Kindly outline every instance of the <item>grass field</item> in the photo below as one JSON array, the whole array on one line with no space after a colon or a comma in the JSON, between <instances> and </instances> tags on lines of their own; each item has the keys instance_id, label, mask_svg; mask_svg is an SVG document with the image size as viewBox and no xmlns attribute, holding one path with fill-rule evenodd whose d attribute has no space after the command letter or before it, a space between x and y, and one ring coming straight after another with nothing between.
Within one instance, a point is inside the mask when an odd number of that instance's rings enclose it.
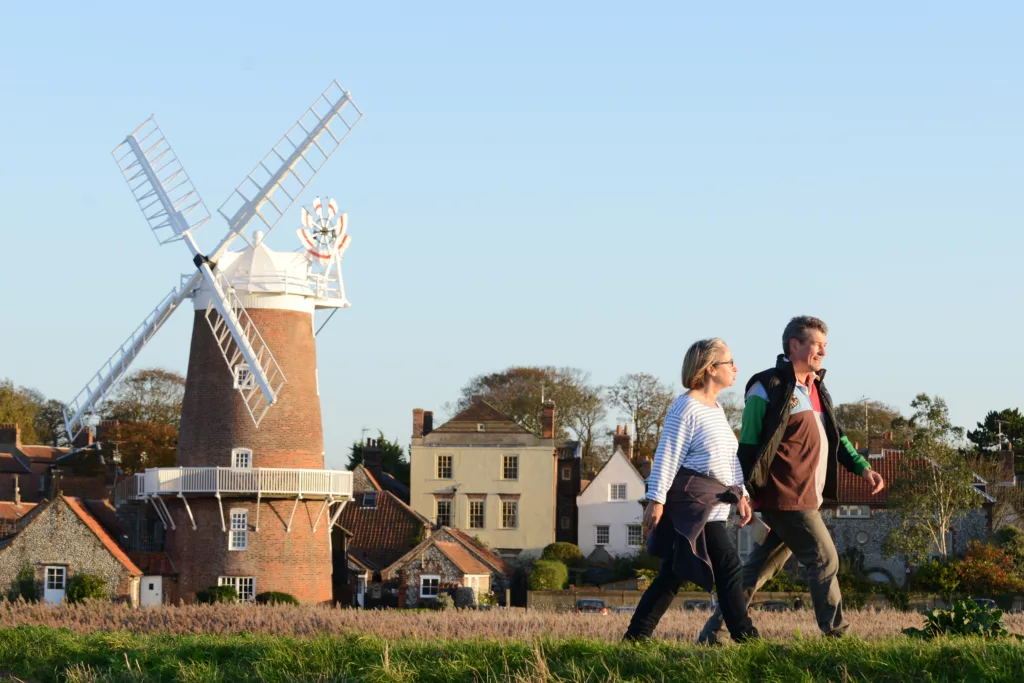
<instances>
[{"instance_id":1,"label":"grass field","mask_svg":"<svg viewBox=\"0 0 1024 683\"><path fill-rule=\"evenodd\" d=\"M850 615L858 635L839 641L818 637L810 614L757 614L759 624L772 638L753 645L705 649L690 644L703 617L695 613L670 612L658 633L663 639L637 647L616 642L628 621L623 615L593 616L508 612L451 613L365 612L290 607L214 606L137 610L97 603L86 607L0 606L0 681L472 681L476 680L557 681L964 681L1024 681L1024 646L1017 638L988 642L954 637L926 643L896 635L901 624L921 625L918 614L857 612ZM1024 618L1011 614L1007 626L1016 633L1024 632Z\"/></svg>"}]
</instances>

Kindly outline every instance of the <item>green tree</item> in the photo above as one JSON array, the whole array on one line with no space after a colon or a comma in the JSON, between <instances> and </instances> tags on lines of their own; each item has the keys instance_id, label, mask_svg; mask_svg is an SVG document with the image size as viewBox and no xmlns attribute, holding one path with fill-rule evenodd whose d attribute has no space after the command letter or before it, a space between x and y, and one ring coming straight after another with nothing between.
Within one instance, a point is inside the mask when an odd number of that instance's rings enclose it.
<instances>
[{"instance_id":1,"label":"green tree","mask_svg":"<svg viewBox=\"0 0 1024 683\"><path fill-rule=\"evenodd\" d=\"M107 589L107 583L105 579L98 575L86 572L78 572L71 576L68 582L67 599L69 603L79 603L89 599L109 599L110 595Z\"/></svg>"},{"instance_id":2,"label":"green tree","mask_svg":"<svg viewBox=\"0 0 1024 683\"><path fill-rule=\"evenodd\" d=\"M644 373L631 373L623 376L607 390L609 403L624 412L635 423L634 436L634 455L639 457L653 458L659 441L667 410L675 398L673 391L654 376Z\"/></svg>"},{"instance_id":3,"label":"green tree","mask_svg":"<svg viewBox=\"0 0 1024 683\"><path fill-rule=\"evenodd\" d=\"M534 563L529 579L529 590L561 590L568 584L568 568L566 564L557 560L538 560Z\"/></svg>"},{"instance_id":4,"label":"green tree","mask_svg":"<svg viewBox=\"0 0 1024 683\"><path fill-rule=\"evenodd\" d=\"M835 408L835 414L838 425L851 442L858 444L860 448L868 447L868 435L878 436L889 431L893 431L893 440L897 443L902 443L912 438L912 431L898 409L878 401L867 401L867 420L865 420L865 402L839 404Z\"/></svg>"},{"instance_id":5,"label":"green tree","mask_svg":"<svg viewBox=\"0 0 1024 683\"><path fill-rule=\"evenodd\" d=\"M977 429L967 432L967 438L979 453L988 454L1004 449L1010 444L1015 452L1024 453L1024 415L1016 408L1008 408L1001 411L990 411L982 422L977 423ZM1003 442L999 444L1000 432Z\"/></svg>"},{"instance_id":6,"label":"green tree","mask_svg":"<svg viewBox=\"0 0 1024 683\"><path fill-rule=\"evenodd\" d=\"M137 423L144 422L169 425L177 429L180 423L185 384L185 378L178 373L160 368L147 368L138 370L120 381L110 397L105 402L103 412L107 418L117 420L123 423Z\"/></svg>"},{"instance_id":7,"label":"green tree","mask_svg":"<svg viewBox=\"0 0 1024 683\"><path fill-rule=\"evenodd\" d=\"M65 424L63 411L66 404L54 399L41 401L34 424L40 443L58 447L70 446Z\"/></svg>"},{"instance_id":8,"label":"green tree","mask_svg":"<svg viewBox=\"0 0 1024 683\"><path fill-rule=\"evenodd\" d=\"M2 379L0 383L0 423L16 423L20 426L22 442L28 444L38 443L38 436L36 430L36 419L39 412L41 395L34 391L23 387L16 387L10 379Z\"/></svg>"},{"instance_id":9,"label":"green tree","mask_svg":"<svg viewBox=\"0 0 1024 683\"><path fill-rule=\"evenodd\" d=\"M174 425L158 422L140 421L127 423L119 422L104 435L102 443L104 458L111 458L116 452L121 458L121 467L126 475L141 472L150 467L174 467L178 437L178 429Z\"/></svg>"},{"instance_id":10,"label":"green tree","mask_svg":"<svg viewBox=\"0 0 1024 683\"><path fill-rule=\"evenodd\" d=\"M920 394L910 403L915 411L909 422L914 431L914 437L902 460L896 479L892 483L888 498L901 518L901 525L891 531L886 542L886 552L891 555L905 555L914 565L924 562L930 552L936 552L943 558L948 557L953 549L947 547L946 534L956 520L971 510L981 507L983 497L973 488L974 476L959 449L963 439L963 430L950 422L947 405L942 398Z\"/></svg>"},{"instance_id":11,"label":"green tree","mask_svg":"<svg viewBox=\"0 0 1024 683\"><path fill-rule=\"evenodd\" d=\"M406 486L410 486L410 463L402 447L395 442L388 441L380 431L379 446L382 452L381 456L381 467L384 472L389 474ZM351 445L347 467L350 472L358 466L365 464L365 454L368 446L359 440Z\"/></svg>"}]
</instances>

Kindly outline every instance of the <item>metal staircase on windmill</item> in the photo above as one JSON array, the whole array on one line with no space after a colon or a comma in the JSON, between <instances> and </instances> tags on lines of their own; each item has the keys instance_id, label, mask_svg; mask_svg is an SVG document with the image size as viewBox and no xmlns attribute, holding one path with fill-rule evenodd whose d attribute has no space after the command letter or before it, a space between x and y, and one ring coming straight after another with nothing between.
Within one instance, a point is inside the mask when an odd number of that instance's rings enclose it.
<instances>
[{"instance_id":1,"label":"metal staircase on windmill","mask_svg":"<svg viewBox=\"0 0 1024 683\"><path fill-rule=\"evenodd\" d=\"M287 380L241 301L215 265L236 237L253 244L245 232L251 225L271 231L363 116L347 92L335 80L227 198L217 212L227 221L228 231L208 256L201 251L194 236L212 217L177 156L153 116L145 120L112 153L159 244L181 241L187 245L197 271L164 296L162 300L65 408L64 416L69 439L74 441L147 343L204 279L213 292L205 316L230 371L236 372L241 363L248 375L235 383L256 426L276 400Z\"/></svg>"}]
</instances>

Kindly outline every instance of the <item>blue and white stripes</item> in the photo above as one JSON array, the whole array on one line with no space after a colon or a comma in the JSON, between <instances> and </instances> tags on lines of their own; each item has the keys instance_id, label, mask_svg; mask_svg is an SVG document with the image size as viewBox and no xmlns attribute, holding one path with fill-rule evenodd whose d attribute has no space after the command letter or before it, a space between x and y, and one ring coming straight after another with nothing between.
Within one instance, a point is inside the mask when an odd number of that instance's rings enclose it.
<instances>
[{"instance_id":1,"label":"blue and white stripes","mask_svg":"<svg viewBox=\"0 0 1024 683\"><path fill-rule=\"evenodd\" d=\"M657 449L648 483L647 499L663 503L679 468L683 466L711 477L728 486L744 484L741 468L737 456L738 442L720 406L710 407L684 393L676 399L667 411L660 441ZM728 518L731 505L721 504L716 505L708 521L722 521Z\"/></svg>"}]
</instances>

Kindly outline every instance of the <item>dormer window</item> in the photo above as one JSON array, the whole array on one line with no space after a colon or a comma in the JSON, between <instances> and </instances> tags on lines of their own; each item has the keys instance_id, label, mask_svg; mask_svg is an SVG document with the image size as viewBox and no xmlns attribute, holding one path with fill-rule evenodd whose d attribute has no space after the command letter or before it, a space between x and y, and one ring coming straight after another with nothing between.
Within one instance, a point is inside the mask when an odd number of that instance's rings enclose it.
<instances>
[{"instance_id":1,"label":"dormer window","mask_svg":"<svg viewBox=\"0 0 1024 683\"><path fill-rule=\"evenodd\" d=\"M375 508L377 504L378 494L377 492L368 492L363 494L361 507L366 508Z\"/></svg>"},{"instance_id":2,"label":"dormer window","mask_svg":"<svg viewBox=\"0 0 1024 683\"><path fill-rule=\"evenodd\" d=\"M242 362L235 365L233 369L234 383L234 389L249 390L255 388L255 378L247 363Z\"/></svg>"},{"instance_id":3,"label":"dormer window","mask_svg":"<svg viewBox=\"0 0 1024 683\"><path fill-rule=\"evenodd\" d=\"M252 468L252 453L251 449L241 448L232 449L232 468Z\"/></svg>"}]
</instances>

